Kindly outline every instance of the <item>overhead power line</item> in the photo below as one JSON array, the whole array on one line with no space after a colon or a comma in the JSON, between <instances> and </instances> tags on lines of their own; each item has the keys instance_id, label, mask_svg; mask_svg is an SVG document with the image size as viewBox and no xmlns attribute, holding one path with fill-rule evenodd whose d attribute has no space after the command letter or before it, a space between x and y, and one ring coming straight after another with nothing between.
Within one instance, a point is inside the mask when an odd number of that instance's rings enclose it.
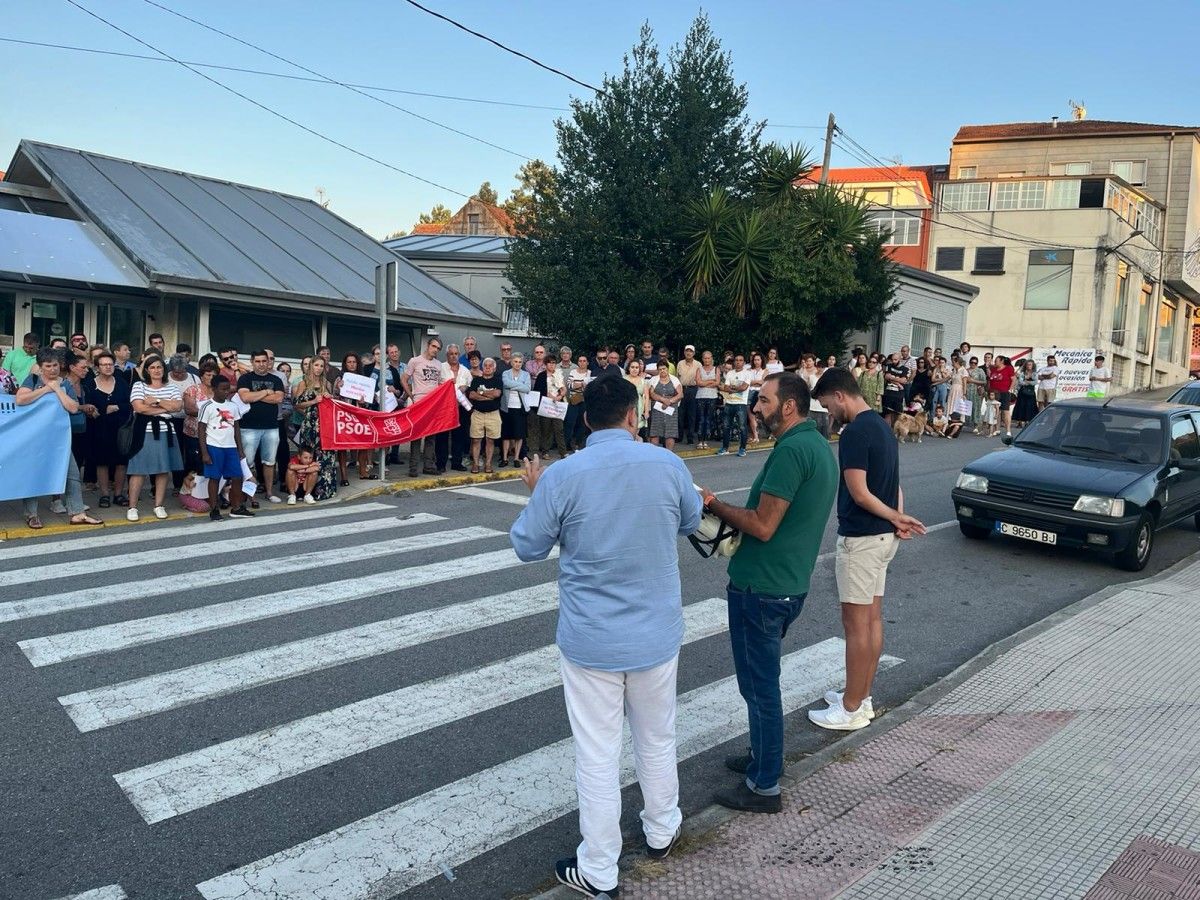
<instances>
[{"instance_id":1,"label":"overhead power line","mask_svg":"<svg viewBox=\"0 0 1200 900\"><path fill-rule=\"evenodd\" d=\"M473 29L443 14L431 9L413 0L405 0L412 6L461 30L493 45L502 50L525 60L545 70L562 77L578 85L603 96L607 96L607 91L579 79L561 70L542 62L534 57L508 46L489 36Z\"/></svg>"},{"instance_id":2,"label":"overhead power line","mask_svg":"<svg viewBox=\"0 0 1200 900\"><path fill-rule=\"evenodd\" d=\"M176 63L194 74L249 103L259 109L300 129L328 143L395 172L469 200L470 195L411 172L351 146L300 122L229 86L137 36L84 6L76 0L65 0L71 5L141 45Z\"/></svg>"},{"instance_id":3,"label":"overhead power line","mask_svg":"<svg viewBox=\"0 0 1200 900\"><path fill-rule=\"evenodd\" d=\"M351 82L345 82L348 86L365 90L400 94L441 100L559 112L570 112L569 108L501 100L450 95ZM163 57L98 48L5 37L0 37L0 42L163 63L174 62ZM273 71L188 60L181 60L191 66L311 83L328 84L329 79Z\"/></svg>"},{"instance_id":4,"label":"overhead power line","mask_svg":"<svg viewBox=\"0 0 1200 900\"><path fill-rule=\"evenodd\" d=\"M442 129L525 160L533 159L527 155L507 148L485 139L437 121L346 83L333 78L296 61L283 56L245 39L170 8L154 0L143 0L149 5L247 47L323 80Z\"/></svg>"}]
</instances>

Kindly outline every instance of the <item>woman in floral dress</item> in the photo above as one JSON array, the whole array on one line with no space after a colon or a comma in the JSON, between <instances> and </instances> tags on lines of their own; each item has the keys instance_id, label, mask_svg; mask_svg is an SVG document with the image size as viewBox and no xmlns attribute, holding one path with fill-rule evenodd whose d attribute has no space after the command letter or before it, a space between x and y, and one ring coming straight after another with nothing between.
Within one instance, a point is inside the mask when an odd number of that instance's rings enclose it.
<instances>
[{"instance_id":1,"label":"woman in floral dress","mask_svg":"<svg viewBox=\"0 0 1200 900\"><path fill-rule=\"evenodd\" d=\"M338 469L336 452L322 449L320 436L319 405L323 398L329 396L325 373L325 361L320 357L315 357L311 361L300 385L294 404L295 409L304 415L296 436L297 445L302 449L311 450L320 467L313 495L318 501L330 498L336 493L338 484Z\"/></svg>"}]
</instances>

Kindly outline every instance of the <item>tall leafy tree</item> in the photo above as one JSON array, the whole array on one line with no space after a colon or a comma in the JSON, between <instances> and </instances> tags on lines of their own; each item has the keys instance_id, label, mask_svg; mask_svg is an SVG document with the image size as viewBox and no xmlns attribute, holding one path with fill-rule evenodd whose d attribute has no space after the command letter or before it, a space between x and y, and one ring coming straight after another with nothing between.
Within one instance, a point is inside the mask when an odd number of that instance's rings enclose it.
<instances>
[{"instance_id":1,"label":"tall leafy tree","mask_svg":"<svg viewBox=\"0 0 1200 900\"><path fill-rule=\"evenodd\" d=\"M430 211L420 213L418 221L421 224L428 224L435 223L444 224L449 222L453 216L453 212L443 204L439 203L434 205Z\"/></svg>"},{"instance_id":2,"label":"tall leafy tree","mask_svg":"<svg viewBox=\"0 0 1200 900\"><path fill-rule=\"evenodd\" d=\"M490 205L497 205L499 198L497 193L489 181L484 181L474 196L481 201Z\"/></svg>"},{"instance_id":3,"label":"tall leafy tree","mask_svg":"<svg viewBox=\"0 0 1200 900\"><path fill-rule=\"evenodd\" d=\"M554 203L557 187L557 175L553 168L540 159L534 159L522 165L516 176L518 183L504 204L504 208L514 220L518 235L529 235L535 231L544 210Z\"/></svg>"},{"instance_id":4,"label":"tall leafy tree","mask_svg":"<svg viewBox=\"0 0 1200 900\"><path fill-rule=\"evenodd\" d=\"M719 188L741 192L749 177L762 126L747 118L747 90L734 79L730 55L722 51L705 15L695 19L685 39L663 57L647 24L618 73L604 78L604 93L591 100L574 100L571 118L557 121L558 155L553 203L543 207L527 232L532 239L517 242L510 256L510 277L535 330L585 348L609 341L646 337L679 345L688 340L722 341L740 327L714 305L711 315L697 315L681 258L686 246L680 231L690 199Z\"/></svg>"}]
</instances>

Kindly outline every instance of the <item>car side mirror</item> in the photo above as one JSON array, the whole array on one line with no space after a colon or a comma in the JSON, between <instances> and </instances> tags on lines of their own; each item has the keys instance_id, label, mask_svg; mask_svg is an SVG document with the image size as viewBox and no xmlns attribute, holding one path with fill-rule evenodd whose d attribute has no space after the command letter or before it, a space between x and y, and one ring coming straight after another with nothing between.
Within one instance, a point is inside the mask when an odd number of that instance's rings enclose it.
<instances>
[{"instance_id":1,"label":"car side mirror","mask_svg":"<svg viewBox=\"0 0 1200 900\"><path fill-rule=\"evenodd\" d=\"M1007 446L1011 446L1014 440L1012 435L1006 434L1001 437L1001 443Z\"/></svg>"},{"instance_id":2,"label":"car side mirror","mask_svg":"<svg viewBox=\"0 0 1200 900\"><path fill-rule=\"evenodd\" d=\"M1172 461L1172 464L1178 468L1185 471L1200 471L1200 459L1196 458L1181 458Z\"/></svg>"}]
</instances>

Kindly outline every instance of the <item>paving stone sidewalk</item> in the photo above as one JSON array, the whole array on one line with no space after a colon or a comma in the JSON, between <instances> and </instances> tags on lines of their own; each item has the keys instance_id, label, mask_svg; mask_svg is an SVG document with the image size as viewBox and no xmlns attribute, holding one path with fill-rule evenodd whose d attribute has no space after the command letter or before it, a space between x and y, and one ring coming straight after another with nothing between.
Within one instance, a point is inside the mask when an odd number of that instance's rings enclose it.
<instances>
[{"instance_id":1,"label":"paving stone sidewalk","mask_svg":"<svg viewBox=\"0 0 1200 900\"><path fill-rule=\"evenodd\" d=\"M1199 553L1156 578L1103 592L1055 618L1058 622L1004 651L923 710L920 702L891 714L904 721L886 731L888 715L841 744L842 752L786 789L782 815L737 817L684 845L684 853L657 864L633 854L621 888L623 898L713 898L1069 898L1116 900L1127 897L1200 899L1200 618L1200 557Z\"/></svg>"}]
</instances>

